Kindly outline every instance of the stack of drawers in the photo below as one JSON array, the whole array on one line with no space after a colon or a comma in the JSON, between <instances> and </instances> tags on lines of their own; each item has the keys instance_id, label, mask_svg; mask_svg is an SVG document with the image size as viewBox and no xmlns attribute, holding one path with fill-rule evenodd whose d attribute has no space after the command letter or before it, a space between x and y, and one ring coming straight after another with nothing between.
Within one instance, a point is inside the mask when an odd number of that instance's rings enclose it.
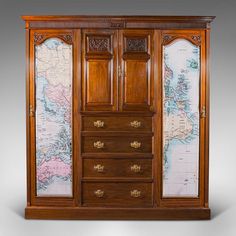
<instances>
[{"instance_id":1,"label":"stack of drawers","mask_svg":"<svg viewBox=\"0 0 236 236\"><path fill-rule=\"evenodd\" d=\"M82 160L83 164L82 189L82 202L83 206L101 206L134 207L143 206L148 207L153 205L153 184L152 161L153 157L152 150L152 140L153 136L152 127L152 116L123 116L82 116Z\"/></svg>"}]
</instances>

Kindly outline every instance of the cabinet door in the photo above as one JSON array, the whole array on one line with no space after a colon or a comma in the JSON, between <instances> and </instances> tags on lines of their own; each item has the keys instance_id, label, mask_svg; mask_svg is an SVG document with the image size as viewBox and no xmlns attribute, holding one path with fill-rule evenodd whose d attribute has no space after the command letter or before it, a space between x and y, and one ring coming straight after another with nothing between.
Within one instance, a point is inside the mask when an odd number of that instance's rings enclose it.
<instances>
[{"instance_id":1,"label":"cabinet door","mask_svg":"<svg viewBox=\"0 0 236 236\"><path fill-rule=\"evenodd\" d=\"M205 113L199 113L202 107L204 110L205 96L205 89L204 84L205 77L204 73L205 67L205 52L204 31L162 31L162 73L163 95L163 150L163 183L162 196L165 198L185 198L185 201L195 198L197 201L203 198L203 181L204 172L200 171L204 169L204 121Z\"/></svg>"},{"instance_id":2,"label":"cabinet door","mask_svg":"<svg viewBox=\"0 0 236 236\"><path fill-rule=\"evenodd\" d=\"M153 34L153 30L121 30L119 36L120 43L119 56L120 62L119 73L121 82L120 95L120 106L122 110L133 111L153 111L153 67L152 63L153 59L152 56Z\"/></svg>"},{"instance_id":3,"label":"cabinet door","mask_svg":"<svg viewBox=\"0 0 236 236\"><path fill-rule=\"evenodd\" d=\"M72 201L73 191L73 177L72 166L73 162L72 147L72 115L73 108L72 104L73 70L74 36L72 31L48 30L36 30L31 32L30 39L30 106L29 110L30 122L30 136L31 164L30 168L31 178L32 200L36 205L38 201L44 201L45 197L50 197L54 203L62 200L54 198L63 197L64 201L62 204L66 204ZM51 204L49 199L48 204Z\"/></svg>"},{"instance_id":4,"label":"cabinet door","mask_svg":"<svg viewBox=\"0 0 236 236\"><path fill-rule=\"evenodd\" d=\"M83 103L82 101L84 111L112 111L117 110L117 32L114 30L96 30L83 30L83 37L82 74L83 79L82 83L82 87L83 93L82 97Z\"/></svg>"}]
</instances>

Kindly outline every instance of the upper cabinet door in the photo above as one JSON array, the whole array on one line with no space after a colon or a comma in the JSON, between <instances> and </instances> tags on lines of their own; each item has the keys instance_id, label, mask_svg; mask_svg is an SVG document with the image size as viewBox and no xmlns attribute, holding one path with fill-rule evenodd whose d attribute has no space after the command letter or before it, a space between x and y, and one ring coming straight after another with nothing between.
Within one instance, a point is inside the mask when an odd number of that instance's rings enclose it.
<instances>
[{"instance_id":1,"label":"upper cabinet door","mask_svg":"<svg viewBox=\"0 0 236 236\"><path fill-rule=\"evenodd\" d=\"M118 106L117 97L117 30L101 30L84 30L83 33L82 71L82 111L113 111L117 110Z\"/></svg>"},{"instance_id":2,"label":"upper cabinet door","mask_svg":"<svg viewBox=\"0 0 236 236\"><path fill-rule=\"evenodd\" d=\"M153 111L153 64L152 66L153 56L153 30L121 30L119 36L120 45L119 50L120 68L119 66L120 88L120 106L122 110L133 111Z\"/></svg>"}]
</instances>

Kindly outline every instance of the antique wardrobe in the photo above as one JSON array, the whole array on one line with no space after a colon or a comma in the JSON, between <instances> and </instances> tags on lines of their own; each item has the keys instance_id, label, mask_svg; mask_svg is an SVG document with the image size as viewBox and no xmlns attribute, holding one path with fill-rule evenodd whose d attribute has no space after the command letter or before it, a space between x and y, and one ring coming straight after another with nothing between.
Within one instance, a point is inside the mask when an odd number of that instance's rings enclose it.
<instances>
[{"instance_id":1,"label":"antique wardrobe","mask_svg":"<svg viewBox=\"0 0 236 236\"><path fill-rule=\"evenodd\" d=\"M27 205L24 217L32 219L210 219L210 210L208 204L209 130L209 45L210 23L215 17L201 16L24 16L26 32L26 90L27 102L26 106L27 132Z\"/></svg>"}]
</instances>

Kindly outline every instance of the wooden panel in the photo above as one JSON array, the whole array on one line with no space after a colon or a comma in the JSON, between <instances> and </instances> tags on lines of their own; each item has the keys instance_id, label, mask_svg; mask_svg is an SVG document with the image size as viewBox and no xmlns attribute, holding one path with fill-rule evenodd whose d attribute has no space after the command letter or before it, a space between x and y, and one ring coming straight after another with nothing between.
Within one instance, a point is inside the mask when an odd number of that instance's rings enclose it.
<instances>
[{"instance_id":1,"label":"wooden panel","mask_svg":"<svg viewBox=\"0 0 236 236\"><path fill-rule=\"evenodd\" d=\"M137 137L133 136L135 137L123 137L125 138L119 137L83 137L82 150L85 153L105 153L109 152L116 153L123 153L127 152L138 153L147 153L152 152L152 137ZM132 145L133 147L130 146Z\"/></svg>"},{"instance_id":2,"label":"wooden panel","mask_svg":"<svg viewBox=\"0 0 236 236\"><path fill-rule=\"evenodd\" d=\"M125 67L124 88L124 103L127 104L147 104L148 102L148 83L147 79L148 73L147 63L146 62L131 60L129 60L125 62Z\"/></svg>"},{"instance_id":3,"label":"wooden panel","mask_svg":"<svg viewBox=\"0 0 236 236\"><path fill-rule=\"evenodd\" d=\"M111 95L112 97L111 88L110 67L110 61L104 60L91 60L87 62L87 103L96 105L97 104L111 104Z\"/></svg>"},{"instance_id":4,"label":"wooden panel","mask_svg":"<svg viewBox=\"0 0 236 236\"><path fill-rule=\"evenodd\" d=\"M85 207L47 207L43 206L39 207L30 206L25 209L25 219L44 219L73 220L77 219L90 220L145 220L209 220L211 216L211 212L209 208L186 207L170 208L166 207L160 208L142 208L138 207L136 208L109 208Z\"/></svg>"},{"instance_id":5,"label":"wooden panel","mask_svg":"<svg viewBox=\"0 0 236 236\"><path fill-rule=\"evenodd\" d=\"M121 83L120 100L120 106L122 110L128 110L133 111L137 110L144 111L153 111L153 63L152 65L153 57L153 49L152 51L153 43L153 30L120 30L120 46L119 51L120 55L120 79Z\"/></svg>"},{"instance_id":6,"label":"wooden panel","mask_svg":"<svg viewBox=\"0 0 236 236\"><path fill-rule=\"evenodd\" d=\"M146 159L134 159L130 160L124 159L84 159L83 162L83 174L84 178L87 177L91 177L104 178L108 177L127 178L151 178L152 176L152 160Z\"/></svg>"},{"instance_id":7,"label":"wooden panel","mask_svg":"<svg viewBox=\"0 0 236 236\"><path fill-rule=\"evenodd\" d=\"M127 117L125 116L117 117L93 116L83 116L82 119L82 126L84 131L133 131L131 132L147 131L151 132L152 130L152 117L144 117L140 116L140 117L135 116L131 116Z\"/></svg>"},{"instance_id":8,"label":"wooden panel","mask_svg":"<svg viewBox=\"0 0 236 236\"><path fill-rule=\"evenodd\" d=\"M152 205L152 184L150 183L105 183L100 182L96 183L83 183L83 205L86 206L123 206L136 207L134 206L151 207Z\"/></svg>"},{"instance_id":9,"label":"wooden panel","mask_svg":"<svg viewBox=\"0 0 236 236\"><path fill-rule=\"evenodd\" d=\"M82 75L83 79L82 84L82 100L83 110L92 111L112 111L117 109L117 75L116 71L117 57L117 46L116 48L117 40L116 31L112 30L83 30L83 53L82 58L83 62Z\"/></svg>"},{"instance_id":10,"label":"wooden panel","mask_svg":"<svg viewBox=\"0 0 236 236\"><path fill-rule=\"evenodd\" d=\"M142 29L146 28L161 29L191 29L210 28L210 22L216 17L212 16L142 16L113 16L108 16L106 15L100 16L94 15L96 16L54 16L21 16L26 22L26 28L68 28L72 29L73 28L132 28L130 29L138 28Z\"/></svg>"}]
</instances>

